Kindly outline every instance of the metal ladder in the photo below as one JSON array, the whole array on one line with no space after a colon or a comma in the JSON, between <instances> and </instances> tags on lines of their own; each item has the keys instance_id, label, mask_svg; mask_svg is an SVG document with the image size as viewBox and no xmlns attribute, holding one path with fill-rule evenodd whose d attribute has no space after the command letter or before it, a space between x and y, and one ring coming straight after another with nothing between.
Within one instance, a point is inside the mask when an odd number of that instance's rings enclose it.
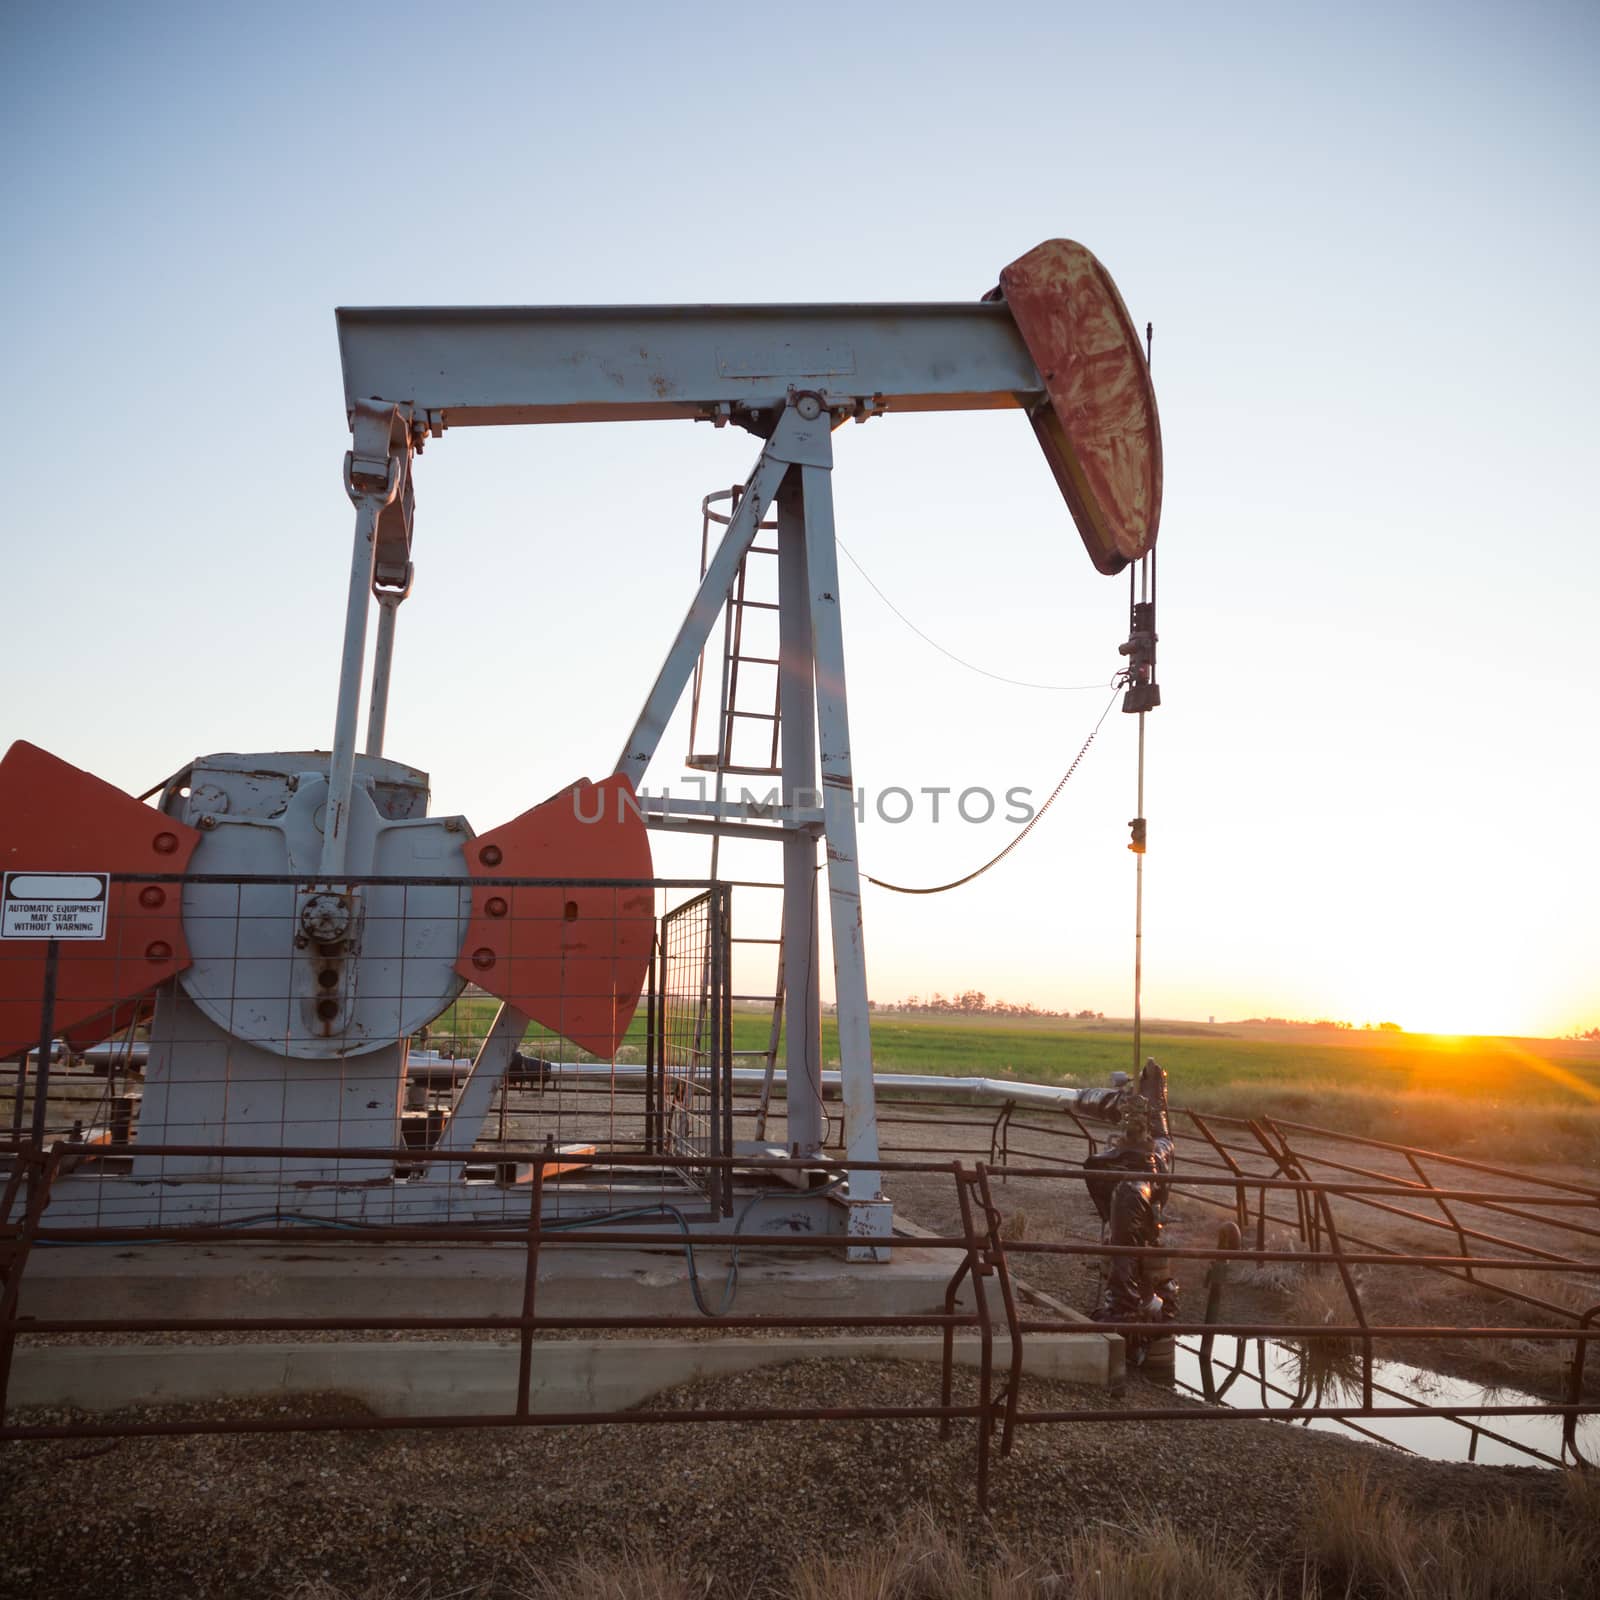
<instances>
[{"instance_id":1,"label":"metal ladder","mask_svg":"<svg viewBox=\"0 0 1600 1600\"><path fill-rule=\"evenodd\" d=\"M709 647L697 661L692 684L688 768L715 775L715 798L723 799L727 777L780 777L779 658L746 652L745 611L778 612L777 600L752 598L751 563L777 557L777 545L753 543L741 561L727 597L719 662L712 663ZM778 937L731 936L733 946L771 946L777 950L772 994L733 993L733 1003L761 1002L772 1007L766 1048L733 1050L736 1065L740 1058L760 1058L764 1068L755 1131L756 1141L766 1140L772 1087L783 1034L784 952L781 931ZM711 557L712 526L727 527L736 511L743 485L708 493L702 501L701 578ZM770 709L748 710L739 704L741 666L773 667L773 693ZM770 731L763 762L735 762L735 736L741 723L765 723ZM705 714L706 732L714 730L715 748L709 752L698 751L703 691L709 688L710 665L718 666L718 703L716 716ZM732 890L783 890L782 881L731 880ZM719 877L721 837L712 835L710 877ZM776 531L775 519L758 524L761 531ZM726 503L726 512L713 508Z\"/></svg>"}]
</instances>

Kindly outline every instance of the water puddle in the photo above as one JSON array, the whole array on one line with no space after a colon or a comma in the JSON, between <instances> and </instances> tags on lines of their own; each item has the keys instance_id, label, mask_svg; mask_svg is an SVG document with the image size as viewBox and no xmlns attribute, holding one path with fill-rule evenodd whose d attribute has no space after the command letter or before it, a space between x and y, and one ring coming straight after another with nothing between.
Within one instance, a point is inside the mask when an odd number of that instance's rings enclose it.
<instances>
[{"instance_id":1,"label":"water puddle","mask_svg":"<svg viewBox=\"0 0 1600 1600\"><path fill-rule=\"evenodd\" d=\"M1308 1345L1220 1335L1215 1338L1211 1358L1212 1381L1221 1404L1242 1408L1271 1407L1291 1419L1295 1410L1310 1406L1360 1406L1362 1402L1361 1347L1338 1343ZM1435 1415L1350 1419L1303 1417L1294 1420L1309 1428L1391 1444L1433 1460L1472 1462L1484 1465L1561 1465L1563 1418L1558 1415L1463 1418ZM1484 1405L1537 1406L1544 1402L1514 1389L1491 1387L1389 1359L1373 1362L1374 1406L1473 1406ZM1174 1379L1181 1392L1206 1397L1198 1338L1179 1339ZM1600 1462L1600 1414L1579 1417L1575 1442L1585 1461Z\"/></svg>"}]
</instances>

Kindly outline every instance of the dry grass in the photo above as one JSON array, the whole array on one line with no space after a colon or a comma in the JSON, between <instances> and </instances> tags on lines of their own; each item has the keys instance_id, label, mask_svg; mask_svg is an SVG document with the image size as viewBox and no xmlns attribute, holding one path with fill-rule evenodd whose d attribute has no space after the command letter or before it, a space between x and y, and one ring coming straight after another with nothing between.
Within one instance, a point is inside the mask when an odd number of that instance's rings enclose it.
<instances>
[{"instance_id":1,"label":"dry grass","mask_svg":"<svg viewBox=\"0 0 1600 1600\"><path fill-rule=\"evenodd\" d=\"M1307 1269L1301 1263L1280 1261L1263 1261L1236 1265L1229 1268L1235 1280L1244 1285L1283 1294L1292 1294L1305 1278ZM1303 1250L1305 1246L1296 1234L1282 1229L1268 1231L1265 1243L1268 1250L1279 1252ZM1245 1240L1245 1248L1253 1247L1252 1240Z\"/></svg>"},{"instance_id":2,"label":"dry grass","mask_svg":"<svg viewBox=\"0 0 1600 1600\"><path fill-rule=\"evenodd\" d=\"M1235 1271L1238 1282L1285 1296L1284 1321L1293 1324L1348 1324L1355 1320L1353 1307L1337 1269L1325 1261L1300 1262L1268 1261L1246 1264ZM1268 1234L1267 1249L1274 1251L1304 1251L1307 1247L1294 1233L1280 1229ZM1351 1270L1366 1305L1370 1287L1360 1269Z\"/></svg>"},{"instance_id":3,"label":"dry grass","mask_svg":"<svg viewBox=\"0 0 1600 1600\"><path fill-rule=\"evenodd\" d=\"M847 1556L824 1555L801 1566L773 1600L1079 1600L1279 1600L1286 1592L1246 1557L1208 1536L1196 1537L1161 1516L1135 1521L1124 1527L1102 1527L1069 1542L1051 1557L1028 1556L1002 1545L981 1560L925 1507L906 1520L896 1533ZM710 1578L647 1551L613 1559L572 1561L546 1571L529 1572L521 1583L468 1592L461 1597L515 1596L515 1600L702 1600L713 1591ZM359 1600L326 1585L295 1600ZM416 1600L448 1600L443 1594L425 1593Z\"/></svg>"},{"instance_id":4,"label":"dry grass","mask_svg":"<svg viewBox=\"0 0 1600 1600\"><path fill-rule=\"evenodd\" d=\"M1354 1321L1355 1313L1342 1279L1333 1269L1316 1268L1309 1270L1302 1269L1299 1279L1289 1291L1285 1320L1294 1324L1348 1325ZM1358 1274L1354 1274L1359 1291L1363 1287Z\"/></svg>"},{"instance_id":5,"label":"dry grass","mask_svg":"<svg viewBox=\"0 0 1600 1600\"><path fill-rule=\"evenodd\" d=\"M826 1555L803 1564L787 1583L761 1600L1574 1600L1595 1594L1600 1580L1600 1483L1592 1476L1569 1474L1559 1511L1537 1510L1513 1499L1478 1510L1418 1508L1375 1486L1363 1470L1312 1486L1297 1553L1278 1572L1213 1533L1194 1533L1159 1515L1136 1516L1123 1525L1103 1524L1042 1555L1025 1554L1001 1544L980 1557L924 1507L888 1536L846 1556ZM709 1574L643 1546L614 1557L584 1557L448 1590L434 1587L344 1589L324 1581L300 1587L291 1600L706 1600L724 1595Z\"/></svg>"},{"instance_id":6,"label":"dry grass","mask_svg":"<svg viewBox=\"0 0 1600 1600\"><path fill-rule=\"evenodd\" d=\"M1060 1593L1091 1600L1259 1600L1282 1594L1280 1583L1267 1578L1248 1557L1219 1543L1214 1537L1191 1534L1164 1518L1154 1518L1124 1530L1103 1529L1075 1541L1066 1549Z\"/></svg>"},{"instance_id":7,"label":"dry grass","mask_svg":"<svg viewBox=\"0 0 1600 1600\"><path fill-rule=\"evenodd\" d=\"M1512 1500L1486 1510L1422 1513L1375 1488L1364 1473L1356 1472L1331 1481L1313 1498L1304 1533L1307 1560L1326 1588L1349 1595L1403 1597L1407 1600L1573 1600L1594 1594L1600 1578L1600 1523L1592 1484L1568 1491L1568 1516L1553 1518Z\"/></svg>"},{"instance_id":8,"label":"dry grass","mask_svg":"<svg viewBox=\"0 0 1600 1600\"><path fill-rule=\"evenodd\" d=\"M397 1588L391 1583L377 1582L353 1588L322 1579L305 1580L286 1592L286 1600L495 1600L503 1593L489 1580L463 1587L456 1583L442 1589L426 1579Z\"/></svg>"},{"instance_id":9,"label":"dry grass","mask_svg":"<svg viewBox=\"0 0 1600 1600\"><path fill-rule=\"evenodd\" d=\"M1364 1360L1361 1342L1349 1337L1309 1337L1284 1342L1293 1363L1292 1384L1316 1405L1359 1403L1363 1390ZM1295 1324L1350 1324L1355 1316L1341 1278L1330 1269L1308 1270L1289 1293L1285 1320Z\"/></svg>"},{"instance_id":10,"label":"dry grass","mask_svg":"<svg viewBox=\"0 0 1600 1600\"><path fill-rule=\"evenodd\" d=\"M1004 1219L1001 1229L1001 1239L1007 1242L1020 1242L1028 1237L1029 1220L1027 1212L1020 1208L1012 1210Z\"/></svg>"},{"instance_id":11,"label":"dry grass","mask_svg":"<svg viewBox=\"0 0 1600 1600\"><path fill-rule=\"evenodd\" d=\"M1199 1111L1251 1117L1265 1115L1421 1148L1493 1158L1509 1151L1537 1152L1537 1159L1600 1168L1600 1111L1592 1104L1564 1104L1418 1090L1287 1079L1282 1082L1255 1080L1187 1086L1174 1099Z\"/></svg>"},{"instance_id":12,"label":"dry grass","mask_svg":"<svg viewBox=\"0 0 1600 1600\"><path fill-rule=\"evenodd\" d=\"M1047 1570L1004 1549L993 1562L981 1563L974 1559L959 1538L946 1531L925 1508L910 1519L895 1536L849 1558L824 1557L797 1572L784 1600L1029 1600L1045 1591L1051 1580Z\"/></svg>"},{"instance_id":13,"label":"dry grass","mask_svg":"<svg viewBox=\"0 0 1600 1600\"><path fill-rule=\"evenodd\" d=\"M1051 1557L1029 1556L1003 1546L990 1559L980 1562L925 1510L906 1522L896 1536L850 1559L823 1559L799 1573L783 1600L1039 1600L1043 1597L1091 1600L1255 1600L1280 1593L1249 1560L1208 1537L1195 1537L1161 1516L1138 1520L1125 1527L1101 1527L1068 1543Z\"/></svg>"},{"instance_id":14,"label":"dry grass","mask_svg":"<svg viewBox=\"0 0 1600 1600\"><path fill-rule=\"evenodd\" d=\"M695 1573L684 1559L641 1546L618 1557L580 1556L547 1570L526 1566L520 1580L505 1584L500 1592L517 1600L703 1600L713 1586L709 1574Z\"/></svg>"},{"instance_id":15,"label":"dry grass","mask_svg":"<svg viewBox=\"0 0 1600 1600\"><path fill-rule=\"evenodd\" d=\"M1530 1326L1551 1325L1553 1314L1493 1292L1496 1286L1550 1302L1573 1316L1594 1305L1600 1293L1593 1280L1581 1275L1530 1268L1516 1271L1482 1273L1477 1284L1442 1272L1375 1269L1363 1286L1363 1300L1385 1316L1391 1310L1412 1321L1414 1313L1426 1312L1431 1320L1447 1321L1478 1320L1500 1323L1523 1322Z\"/></svg>"},{"instance_id":16,"label":"dry grass","mask_svg":"<svg viewBox=\"0 0 1600 1600\"><path fill-rule=\"evenodd\" d=\"M1600 1286L1582 1274L1566 1273L1531 1268L1518 1271L1494 1275L1496 1281L1511 1290L1547 1300L1576 1315L1592 1307L1600 1297ZM1464 1290L1469 1286L1457 1285Z\"/></svg>"}]
</instances>

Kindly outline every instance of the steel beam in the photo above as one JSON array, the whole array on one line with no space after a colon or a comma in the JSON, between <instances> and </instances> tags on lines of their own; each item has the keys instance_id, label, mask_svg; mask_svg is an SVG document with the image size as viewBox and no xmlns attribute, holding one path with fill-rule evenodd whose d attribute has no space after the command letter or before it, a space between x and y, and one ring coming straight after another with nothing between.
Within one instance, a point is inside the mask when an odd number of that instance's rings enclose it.
<instances>
[{"instance_id":1,"label":"steel beam","mask_svg":"<svg viewBox=\"0 0 1600 1600\"><path fill-rule=\"evenodd\" d=\"M374 655L372 688L369 706L365 752L367 756L382 757L383 751L399 597L381 593L378 597L379 613L377 641Z\"/></svg>"},{"instance_id":2,"label":"steel beam","mask_svg":"<svg viewBox=\"0 0 1600 1600\"><path fill-rule=\"evenodd\" d=\"M327 809L320 871L325 878L335 879L343 872L347 852L358 721L377 527L382 511L395 492L398 476L392 471L386 488L362 489L346 467L346 481L349 495L356 507L356 514L334 732L331 746Z\"/></svg>"},{"instance_id":3,"label":"steel beam","mask_svg":"<svg viewBox=\"0 0 1600 1600\"><path fill-rule=\"evenodd\" d=\"M440 1149L470 1152L482 1134L495 1089L500 1086L513 1055L530 1025L531 1018L507 1004L502 1003L484 1039L436 1147ZM428 1165L425 1175L453 1181L455 1170L439 1163Z\"/></svg>"},{"instance_id":4,"label":"steel beam","mask_svg":"<svg viewBox=\"0 0 1600 1600\"><path fill-rule=\"evenodd\" d=\"M852 1205L875 1202L881 1194L878 1172L871 1166L879 1156L857 846L843 638L830 469L819 464L801 467L804 530L815 659L817 714L839 1049L845 1117L846 1160L851 1166L849 1197ZM863 1211L864 1231L875 1231L880 1222L887 1232L887 1214L869 1220Z\"/></svg>"},{"instance_id":5,"label":"steel beam","mask_svg":"<svg viewBox=\"0 0 1600 1600\"><path fill-rule=\"evenodd\" d=\"M738 408L780 407L794 387L898 412L1032 407L1045 397L1044 383L1004 302L952 303L528 307L345 307L336 311L347 411L376 397L406 407L429 428L525 423L715 418Z\"/></svg>"},{"instance_id":6,"label":"steel beam","mask_svg":"<svg viewBox=\"0 0 1600 1600\"><path fill-rule=\"evenodd\" d=\"M823 1148L826 1126L822 1103L817 866L817 841L810 832L789 827L784 842L782 949L784 1050L788 1090L784 1109L790 1154L810 1154ZM814 651L806 557L803 501L797 473L781 488L777 499L780 639L778 679L783 797L789 808L820 799L816 764Z\"/></svg>"}]
</instances>

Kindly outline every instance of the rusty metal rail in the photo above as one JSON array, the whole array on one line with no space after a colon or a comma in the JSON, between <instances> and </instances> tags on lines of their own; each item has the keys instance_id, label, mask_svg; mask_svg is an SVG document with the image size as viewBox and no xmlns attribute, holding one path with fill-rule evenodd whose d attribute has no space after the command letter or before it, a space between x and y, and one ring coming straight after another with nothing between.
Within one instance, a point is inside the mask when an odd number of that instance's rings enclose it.
<instances>
[{"instance_id":1,"label":"rusty metal rail","mask_svg":"<svg viewBox=\"0 0 1600 1600\"><path fill-rule=\"evenodd\" d=\"M1006 1240L992 1185L1075 1181L1058 1140L1095 1137L1080 1120L1022 1124L1004 1107L997 1118L906 1117L907 1123L947 1122L1016 1162L884 1159L875 1165L882 1173L947 1177L954 1186L960 1231L914 1241L953 1258L941 1311L899 1315L557 1316L539 1308L539 1262L548 1250L614 1245L676 1246L677 1238L637 1227L593 1227L574 1233L546 1225L540 1209L549 1151L498 1151L533 1168L526 1219L478 1225L371 1226L336 1234L307 1226L50 1226L49 1192L64 1162L82 1156L69 1145L14 1147L0 1224L0 1439L33 1439L212 1432L789 1421L932 1420L946 1439L957 1420L975 1424L977 1500L989 1503L992 1437L1008 1456L1022 1427L1092 1421L1237 1421L1291 1416L1345 1421L1435 1415L1457 1419L1542 1415L1562 1418L1564 1459L1583 1465L1577 1423L1600 1408L1583 1402L1587 1346L1600 1336L1600 1304L1578 1314L1537 1296L1512 1295L1564 1318L1556 1327L1373 1324L1363 1305L1355 1268L1438 1271L1508 1293L1496 1280L1532 1267L1555 1274L1600 1275L1600 1259L1569 1256L1463 1224L1455 1213L1476 1209L1528 1215L1553 1233L1593 1236L1594 1229L1576 1219L1600 1205L1600 1189L1443 1157L1457 1171L1496 1180L1491 1188L1443 1187L1425 1175L1437 1153L1416 1151L1409 1178L1337 1161L1334 1176L1305 1176L1322 1161L1297 1127L1295 1144L1270 1123L1247 1124L1254 1150L1232 1139L1230 1119L1191 1117L1209 1157L1184 1160L1173 1188L1249 1222L1251 1190L1257 1195L1255 1248L1115 1246L1091 1239ZM120 1417L47 1423L16 1421L3 1408L17 1339L68 1333L193 1333L268 1331L340 1332L471 1330L516 1333L519 1344L516 1403L502 1413L413 1417L303 1416L137 1420ZM20 1286L34 1248L132 1239L237 1244L518 1244L525 1252L520 1314L511 1316L24 1318L18 1312ZM944 1338L937 1399L913 1406L808 1406L539 1413L530 1404L539 1335L556 1332L708 1328L731 1330L940 1329ZM1197 1403L1025 1408L1022 1378L1027 1342L1032 1337L1089 1332L1147 1339L1151 1334L1351 1342L1362 1352L1361 1404L1221 1408ZM1052 1256L1108 1259L1120 1255L1246 1263L1282 1262L1338 1271L1350 1302L1352 1320L1336 1325L1224 1321L1090 1324L1025 1312L1011 1275L1031 1258ZM1418 1339L1465 1341L1507 1338L1572 1346L1564 1402L1466 1405L1384 1404L1392 1393L1373 1380L1374 1351L1382 1342ZM1334 1202L1396 1211L1451 1234L1450 1251L1406 1251L1360 1239L1336 1222ZM697 1236L696 1249L839 1250L853 1243L846 1235L751 1234ZM958 1330L974 1333L980 1344L975 1397L964 1404L954 1400L954 1342ZM731 1174L795 1168L842 1174L843 1162L711 1158ZM151 1154L209 1154L233 1159L340 1152L164 1145ZM670 1169L685 1157L620 1152L603 1159L620 1169ZM1033 1154L1012 1146L1014 1133L1048 1135L1058 1149ZM460 1152L391 1151L397 1163L462 1160ZM1264 1241L1268 1221L1294 1230L1296 1248L1269 1248ZM1407 1199L1439 1207L1439 1217L1408 1210Z\"/></svg>"},{"instance_id":2,"label":"rusty metal rail","mask_svg":"<svg viewBox=\"0 0 1600 1600\"><path fill-rule=\"evenodd\" d=\"M619 1424L907 1418L936 1419L945 1438L957 1419L978 1423L977 1480L980 1502L987 1502L990 1435L1004 1397L993 1392L993 1326L984 1283L1004 1266L984 1208L971 1197L978 1175L958 1162L886 1163L952 1178L963 1223L961 1234L918 1239L919 1247L949 1250L956 1259L940 1312L873 1315L762 1315L707 1317L675 1314L552 1316L538 1310L539 1259L547 1249L619 1245L672 1246L681 1242L657 1230L588 1228L579 1236L545 1226L541 1206L545 1166L559 1164L560 1157L538 1149L515 1153L534 1168L525 1225L365 1227L348 1234L294 1226L49 1227L49 1193L64 1161L80 1153L59 1143L46 1151L17 1148L7 1188L8 1201L27 1194L23 1216L0 1227L0 1440L163 1434ZM351 1332L440 1330L516 1332L520 1342L515 1406L503 1412L473 1415L210 1418L23 1423L11 1420L4 1408L17 1338L72 1333ZM367 1246L401 1243L519 1243L525 1250L521 1312L518 1316L292 1317L288 1316L27 1318L18 1315L19 1292L31 1251L54 1244L115 1243L136 1239L227 1246L269 1242ZM536 1335L558 1331L703 1329L709 1325L732 1330L822 1329L943 1330L939 1399L923 1405L536 1412L530 1405ZM846 1235L750 1234L696 1237L695 1249L844 1250L861 1242ZM977 1398L964 1404L954 1401L954 1342L958 1329L977 1334L980 1356ZM623 1168L674 1169L688 1161L744 1171L753 1163L718 1157L630 1154L611 1158ZM249 1159L268 1151L173 1145L151 1148L158 1155L206 1154ZM461 1161L460 1153L396 1150L396 1162ZM754 1164L770 1169L844 1170L830 1162L769 1160ZM271 1155L315 1156L316 1150L270 1148ZM970 1286L970 1308L960 1305L962 1287Z\"/></svg>"},{"instance_id":3,"label":"rusty metal rail","mask_svg":"<svg viewBox=\"0 0 1600 1600\"><path fill-rule=\"evenodd\" d=\"M1265 1251L1269 1226L1287 1229L1308 1249L1317 1250L1329 1223L1308 1190L1290 1193L1294 1212L1274 1208L1268 1197L1289 1185L1260 1182L1264 1178L1321 1179L1328 1195L1423 1230L1448 1233L1456 1244L1455 1261L1437 1257L1429 1266L1492 1294L1573 1322L1580 1314L1571 1307L1483 1275L1473 1245L1520 1257L1523 1268L1562 1272L1576 1259L1573 1251L1600 1237L1600 1186L1290 1121L1261 1117L1252 1119L1173 1108L1174 1133L1194 1132L1199 1141L1184 1140L1171 1189L1190 1200L1234 1215L1243 1235L1255 1234L1257 1251ZM1054 1124L1019 1120L1010 1102L990 1119L988 1168L1005 1182L1025 1164L1073 1170L1102 1142L1080 1114L1063 1108ZM1436 1168L1515 1183L1516 1195L1449 1187L1437 1181ZM1532 1223L1544 1240L1537 1244L1475 1223L1497 1216ZM1366 1151L1404 1163L1403 1174L1310 1148L1323 1142L1346 1153ZM1341 1226L1344 1241L1376 1256L1396 1256L1395 1248ZM1037 1134L1027 1150L1012 1147L1013 1133ZM1198 1184L1199 1174L1226 1174L1232 1183ZM984 1159L980 1145L956 1153ZM908 1149L885 1140L886 1154ZM1420 1204L1435 1208L1437 1215L1415 1209Z\"/></svg>"},{"instance_id":4,"label":"rusty metal rail","mask_svg":"<svg viewBox=\"0 0 1600 1600\"><path fill-rule=\"evenodd\" d=\"M1521 1256L1526 1269L1561 1272L1574 1258L1570 1251L1549 1247L1570 1240L1575 1248L1600 1237L1600 1227L1579 1218L1587 1210L1600 1223L1600 1189L1545 1175L1293 1122L1200 1115L1180 1111L1236 1180L1233 1208L1243 1229L1249 1230L1248 1190L1257 1189L1255 1229L1258 1246L1264 1245L1269 1222L1291 1230L1312 1249L1318 1244L1323 1219L1300 1207L1294 1217L1271 1209L1255 1174L1238 1164L1251 1158L1303 1176L1327 1174L1328 1192L1419 1229L1451 1234L1461 1260L1438 1270L1493 1294L1572 1321L1578 1314L1572 1308L1514 1285L1480 1277L1473 1244ZM1479 1177L1509 1180L1520 1188L1517 1196L1454 1190L1438 1182L1431 1167ZM1511 1217L1537 1225L1545 1242L1537 1244L1463 1221L1468 1212ZM1398 1158L1409 1168L1410 1177L1308 1148L1312 1140L1348 1152L1366 1151ZM1251 1144L1222 1142L1208 1124L1247 1131ZM1378 1254L1394 1248L1345 1229L1346 1241ZM1387 1196L1339 1180L1345 1176L1394 1186ZM1186 1174L1175 1186L1203 1204L1217 1205L1219 1201L1188 1184ZM1189 1156L1182 1165L1218 1170L1218 1162ZM1404 1201L1424 1203L1437 1209L1438 1215L1418 1210Z\"/></svg>"}]
</instances>

